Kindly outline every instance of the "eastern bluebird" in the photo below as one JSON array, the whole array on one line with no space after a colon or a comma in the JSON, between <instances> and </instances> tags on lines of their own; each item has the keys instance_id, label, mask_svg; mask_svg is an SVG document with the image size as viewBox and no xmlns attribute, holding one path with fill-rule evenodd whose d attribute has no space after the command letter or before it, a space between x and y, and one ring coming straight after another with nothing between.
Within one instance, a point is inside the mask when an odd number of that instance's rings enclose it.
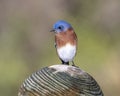
<instances>
[{"instance_id":1,"label":"eastern bluebird","mask_svg":"<svg viewBox=\"0 0 120 96\"><path fill-rule=\"evenodd\" d=\"M77 37L72 26L67 22L63 20L61 20L57 21L53 26L53 29L50 31L55 33L55 46L59 57L62 62L62 64L66 64L69 65L69 62L72 61L72 65L74 66L74 64L73 59L76 54L77 42Z\"/></svg>"}]
</instances>

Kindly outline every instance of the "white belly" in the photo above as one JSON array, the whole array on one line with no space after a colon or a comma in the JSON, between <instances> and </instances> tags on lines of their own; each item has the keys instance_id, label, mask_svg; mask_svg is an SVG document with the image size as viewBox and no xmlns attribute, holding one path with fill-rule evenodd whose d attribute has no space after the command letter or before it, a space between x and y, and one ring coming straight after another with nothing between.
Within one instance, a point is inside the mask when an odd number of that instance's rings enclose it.
<instances>
[{"instance_id":1,"label":"white belly","mask_svg":"<svg viewBox=\"0 0 120 96\"><path fill-rule=\"evenodd\" d=\"M63 47L57 49L58 54L61 59L65 62L72 61L76 53L76 46L74 46L68 43L69 44L67 44Z\"/></svg>"}]
</instances>

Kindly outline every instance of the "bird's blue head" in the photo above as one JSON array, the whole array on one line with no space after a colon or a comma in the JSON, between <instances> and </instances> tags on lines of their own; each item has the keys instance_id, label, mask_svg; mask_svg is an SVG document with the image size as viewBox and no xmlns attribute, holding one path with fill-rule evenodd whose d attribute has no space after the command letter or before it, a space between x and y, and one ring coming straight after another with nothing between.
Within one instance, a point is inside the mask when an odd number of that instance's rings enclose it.
<instances>
[{"instance_id":1,"label":"bird's blue head","mask_svg":"<svg viewBox=\"0 0 120 96\"><path fill-rule=\"evenodd\" d=\"M52 28L51 32L55 32L58 33L67 31L68 29L72 29L71 23L70 25L68 22L67 22L63 20L61 20L57 21L53 26L53 30Z\"/></svg>"}]
</instances>

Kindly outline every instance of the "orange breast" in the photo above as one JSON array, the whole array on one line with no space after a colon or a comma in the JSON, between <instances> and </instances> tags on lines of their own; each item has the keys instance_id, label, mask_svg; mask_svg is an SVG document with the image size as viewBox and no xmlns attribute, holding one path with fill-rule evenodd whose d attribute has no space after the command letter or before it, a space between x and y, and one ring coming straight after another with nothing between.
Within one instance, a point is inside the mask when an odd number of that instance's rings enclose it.
<instances>
[{"instance_id":1,"label":"orange breast","mask_svg":"<svg viewBox=\"0 0 120 96\"><path fill-rule=\"evenodd\" d=\"M72 30L67 30L66 32L62 32L55 34L55 41L58 49L59 48L63 46L67 44L65 43L70 43L72 45L76 45L77 43L77 37L74 31Z\"/></svg>"}]
</instances>

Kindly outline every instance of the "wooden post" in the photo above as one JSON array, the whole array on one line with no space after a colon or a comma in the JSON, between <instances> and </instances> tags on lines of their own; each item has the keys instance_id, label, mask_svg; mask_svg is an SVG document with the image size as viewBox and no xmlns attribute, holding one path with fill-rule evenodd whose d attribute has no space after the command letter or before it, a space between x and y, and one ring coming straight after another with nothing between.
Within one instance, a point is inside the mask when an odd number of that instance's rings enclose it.
<instances>
[{"instance_id":1,"label":"wooden post","mask_svg":"<svg viewBox=\"0 0 120 96\"><path fill-rule=\"evenodd\" d=\"M97 83L94 78L84 71L77 67L65 65L59 64L61 65L55 65L43 68L40 70L34 73L25 80L21 86L19 90L18 96L104 96L100 87Z\"/></svg>"}]
</instances>

